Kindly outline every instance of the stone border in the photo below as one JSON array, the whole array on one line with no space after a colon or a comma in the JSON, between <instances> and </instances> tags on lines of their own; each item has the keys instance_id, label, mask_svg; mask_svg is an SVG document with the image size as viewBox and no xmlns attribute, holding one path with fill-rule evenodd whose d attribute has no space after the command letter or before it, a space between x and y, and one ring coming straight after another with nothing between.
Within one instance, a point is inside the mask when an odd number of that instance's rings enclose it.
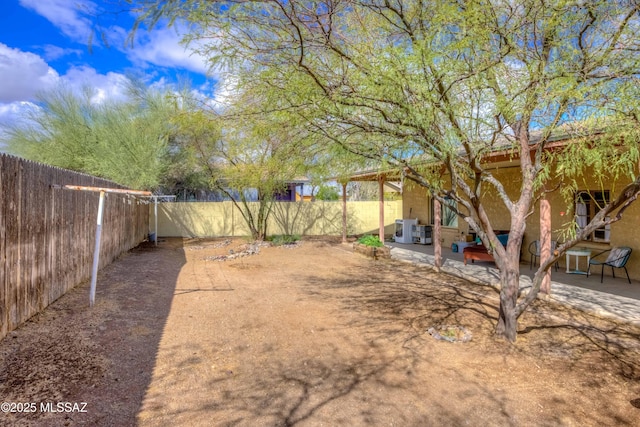
<instances>
[{"instance_id":1,"label":"stone border","mask_svg":"<svg viewBox=\"0 0 640 427\"><path fill-rule=\"evenodd\" d=\"M391 248L386 246L380 247L375 247L361 244L357 242L353 242L353 248L354 252L361 254L374 259L391 259Z\"/></svg>"}]
</instances>

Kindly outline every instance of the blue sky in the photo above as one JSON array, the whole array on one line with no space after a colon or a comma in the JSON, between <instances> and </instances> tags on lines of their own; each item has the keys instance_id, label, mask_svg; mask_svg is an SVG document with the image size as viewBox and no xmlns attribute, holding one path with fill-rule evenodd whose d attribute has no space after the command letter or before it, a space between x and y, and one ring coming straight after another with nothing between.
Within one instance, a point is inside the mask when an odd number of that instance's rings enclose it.
<instances>
[{"instance_id":1,"label":"blue sky","mask_svg":"<svg viewBox=\"0 0 640 427\"><path fill-rule=\"evenodd\" d=\"M144 76L148 84L163 85L174 83L179 78L189 78L197 91L213 96L217 76L207 76L207 65L204 59L192 53L179 43L180 37L175 28L160 27L150 32L141 31L137 35L134 47L126 46L125 42L134 20L133 14L123 10L119 13L103 13L108 9L113 11L117 0L96 1L82 0L0 0L0 125L18 121L26 109L32 106L38 92L51 89L62 83L78 90L87 85L92 86L96 92L97 100L123 96L122 83L128 72ZM97 22L104 30L109 46L105 46L99 37L95 38L90 52L89 39Z\"/></svg>"}]
</instances>

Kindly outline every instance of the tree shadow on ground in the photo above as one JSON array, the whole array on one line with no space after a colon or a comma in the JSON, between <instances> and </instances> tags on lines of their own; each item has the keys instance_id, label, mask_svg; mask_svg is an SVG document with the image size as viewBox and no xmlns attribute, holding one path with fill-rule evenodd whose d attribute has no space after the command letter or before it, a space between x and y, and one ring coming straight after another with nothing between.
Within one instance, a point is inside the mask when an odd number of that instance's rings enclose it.
<instances>
[{"instance_id":1,"label":"tree shadow on ground","mask_svg":"<svg viewBox=\"0 0 640 427\"><path fill-rule=\"evenodd\" d=\"M463 377L469 389L469 396L451 395L461 405L449 405L439 397L450 392L446 382L430 383L429 378L441 371L448 381L460 381L464 375L447 368L429 350L425 338L418 333L430 297L433 305L455 298L482 321L490 324L495 308L478 302L477 295L460 289L443 288L441 292L430 296L418 285L407 291L397 287L395 278L373 281L376 273L365 267L328 280L321 273L296 274L295 299L302 305L322 306L332 314L329 322L311 322L314 330L304 330L304 342L286 343L284 348L275 348L272 342L283 342L266 337L258 341L243 341L241 330L228 331L229 340L203 345L195 341L189 348L192 358L184 358L161 378L155 379L181 391L192 381L199 399L198 405L165 405L165 398L160 394L149 397L146 417L159 416L151 424L167 419L181 425L276 426L317 425L463 425L474 411L473 398L478 395L486 396L497 414L506 413L507 396L502 392L491 391L479 378ZM437 313L437 320L448 323L458 321L458 309L452 304ZM166 359L178 360L184 349L177 346L165 349ZM260 296L256 296L257 304L246 301L247 311L261 308ZM204 368L207 378L202 387L199 374ZM508 416L500 416L505 425L509 425Z\"/></svg>"},{"instance_id":2,"label":"tree shadow on ground","mask_svg":"<svg viewBox=\"0 0 640 427\"><path fill-rule=\"evenodd\" d=\"M276 267L269 264L232 284L221 281L216 290L235 289L238 305L222 302L225 294L211 307L242 311L227 324L231 329L206 342L164 343L162 356L173 362L152 379L167 385L157 389L157 395L144 394L150 383L170 305L176 293L186 297L204 289L175 289L176 278L186 260L183 247L161 248L132 253L99 278L96 312L85 310L86 288L47 314L32 342L42 344L41 355L16 338L16 345L0 346L3 356L21 369L33 362L43 373L22 386L4 398L90 401L90 414L49 414L38 419L38 425L163 425L163 420L174 425L287 426L304 425L466 425L470 420L477 425L528 425L513 414L527 415L539 425L565 425L582 420L584 425L634 425L628 416L619 415L615 406L595 401L600 409L585 419L583 407L545 387L554 382L526 383L541 366L546 375L559 377L567 371L588 372L577 384L566 384L588 394L608 396L607 375L622 375L631 382L638 379L638 328L631 328L538 300L522 321L516 346L493 339L498 305L498 291L423 268L390 261L357 261L348 268L309 268L309 258L302 260L293 252L286 252L301 268L291 272L291 265L278 271L263 284L256 283ZM323 321L292 317L299 321L279 330L276 319L251 315L268 307L268 296L278 285L276 278L284 271L296 278L283 289L295 304L309 309L308 317L321 312ZM425 332L429 326L461 324L473 332L473 340L463 345L436 341ZM46 371L46 364L59 360L58 370L68 364L83 375ZM539 388L533 401L514 402L522 388ZM546 404L563 410L534 414L531 406ZM633 411L640 396L630 395L625 402ZM257 257L246 264L256 268ZM268 336L276 330L285 337ZM23 417L23 425L35 424ZM203 326L194 318L194 328ZM47 387L30 388L39 383Z\"/></svg>"},{"instance_id":3,"label":"tree shadow on ground","mask_svg":"<svg viewBox=\"0 0 640 427\"><path fill-rule=\"evenodd\" d=\"M330 344L316 351L321 353L313 357L294 360L274 360L246 372L225 371L208 381L207 402L195 409L179 410L164 415L165 419L180 420L179 425L205 425L204 420L210 425L243 426L350 425L464 425L473 414L475 407L464 396L451 395L458 403L451 405L445 404L435 396L448 392L440 386L431 387L423 374L425 361L416 360L417 353L402 351L394 354L381 343L372 344L368 356L348 356L342 347ZM468 379L451 372L452 381L466 380L470 390L468 398L472 400L475 395L491 396L493 411L504 421L501 425L518 425L509 422L506 409L507 395L488 389L480 380ZM439 369L439 364L431 360L432 369Z\"/></svg>"},{"instance_id":4,"label":"tree shadow on ground","mask_svg":"<svg viewBox=\"0 0 640 427\"><path fill-rule=\"evenodd\" d=\"M318 286L323 280L321 276L307 279L310 284L308 293L327 293L327 290L358 289L356 296L342 302L346 309L367 313L368 318L386 321L398 316L409 317L412 328L422 333L426 325L443 325L471 323L463 326L478 330L481 334L491 334L497 320L499 290L491 286L475 284L446 274L439 274L429 269L405 264L372 262L370 266L353 271L353 277L347 276L322 287ZM518 333L521 340L536 340L535 348L539 356L545 354L596 355L608 364L608 370L613 367L616 373L631 380L640 380L640 367L636 355L640 348L640 328L626 323L602 317L546 300L537 300L521 319ZM578 363L579 359L573 357L571 361ZM517 352L518 345L511 347ZM527 352L533 349L526 345Z\"/></svg>"},{"instance_id":5,"label":"tree shadow on ground","mask_svg":"<svg viewBox=\"0 0 640 427\"><path fill-rule=\"evenodd\" d=\"M308 294L333 298L347 310L360 313L362 317L351 322L348 326L368 335L377 332L373 339L387 339L391 337L402 337L402 347L413 351L412 356L418 359L424 357L424 345L420 343L425 337L425 331L429 325L463 325L474 332L474 342L480 342L489 353L515 354L543 361L558 362L562 370L588 371L590 375L581 384L588 390L605 390L612 374L626 381L637 382L640 378L640 328L570 308L548 301L538 300L524 317L519 330L519 343L514 346L494 340L493 333L497 318L499 291L492 287L474 284L445 274L438 274L429 269L397 263L373 262L368 266L352 271L352 275L332 280L323 286L322 275L306 278ZM614 410L605 409L599 415L604 423L614 421L621 425L629 425L629 420L616 414ZM347 299L340 291L347 289L350 295ZM633 398L629 402L633 407L638 400Z\"/></svg>"},{"instance_id":6,"label":"tree shadow on ground","mask_svg":"<svg viewBox=\"0 0 640 427\"><path fill-rule=\"evenodd\" d=\"M356 262L349 268L308 268L295 271L296 285L289 289L298 305L324 306L331 314L331 319L306 332L301 346L278 348L268 339L242 343L240 330L230 331L228 356L236 364L207 371L205 386L194 391L200 394L197 405L157 409L163 418L183 425L278 426L310 425L462 425L470 421L485 425L524 425L520 416L543 425L561 425L582 420L585 425L634 425L630 417L617 412L617 406L602 404L585 419L584 408L565 394L554 392L547 387L557 385L555 379L570 371L580 383L562 384L580 390L584 394L608 394L606 375L613 374L638 379L638 328L623 328L586 314L570 310L566 312L544 301L537 301L522 321L518 343L513 345L493 337L498 308L498 291L492 287L477 285L420 267L385 261ZM220 355L221 347L205 348L194 342L189 350L194 354L166 373L166 378L176 389L184 389L201 371L203 363L212 364L210 355ZM462 325L473 332L471 343L453 344L436 341L426 333L428 326ZM563 410L545 412L542 417L531 411L531 402L518 402L519 390L537 389L534 402ZM247 312L265 307L257 295L254 301L246 301ZM634 411L635 394L625 402ZM168 350L177 354L185 350L177 347ZM545 381L537 381L536 375L550 377ZM588 378L574 373L589 372Z\"/></svg>"},{"instance_id":7,"label":"tree shadow on ground","mask_svg":"<svg viewBox=\"0 0 640 427\"><path fill-rule=\"evenodd\" d=\"M637 356L640 351L640 328L615 320L595 315L548 301L537 301L526 316L518 336L534 343L540 354L545 354L555 357L566 358L571 367L588 363L593 366L592 381L602 381L601 375L615 374L632 381L640 381L640 361Z\"/></svg>"},{"instance_id":8,"label":"tree shadow on ground","mask_svg":"<svg viewBox=\"0 0 640 427\"><path fill-rule=\"evenodd\" d=\"M474 314L473 321L488 327L497 320L498 294L493 287L473 287L463 280L444 274L438 274L429 269L403 264L375 262L351 271L347 275L327 281L322 274L306 277L304 281L307 285L305 290L307 294L335 298L346 310L366 313L368 319L375 321L391 321L401 316L409 319L412 328L420 328L427 325L443 325L469 321L469 314ZM341 290L348 291L350 298L344 299Z\"/></svg>"},{"instance_id":9,"label":"tree shadow on ground","mask_svg":"<svg viewBox=\"0 0 640 427\"><path fill-rule=\"evenodd\" d=\"M497 293L492 287L468 287L464 281L419 268L407 267L398 272L398 264L372 262L341 273L307 272L298 276L298 303L324 304L333 308L334 322L309 333L321 336L308 342L308 352L298 354L265 345L257 350L239 346L233 349L235 359L246 361L238 366L218 371L206 384L204 401L196 408L176 408L163 416L186 425L202 424L205 418L212 425L248 426L259 425L291 426L296 425L464 425L470 420L496 425L522 425L513 415L513 398L507 390L496 387L486 380L485 371L478 373L473 368L505 358L512 348L508 343L496 343L490 335L496 321ZM463 324L476 334L472 343L460 345L433 341L425 332L427 325ZM567 416L579 419L579 409L569 408L562 414L549 414L545 420L549 425L561 425ZM198 358L175 367L177 372L187 372L202 362ZM464 366L450 364L450 351L459 353ZM493 355L489 362L481 357L487 347ZM195 346L192 350L195 355L207 350ZM172 381L189 381L174 375ZM252 342L251 347L261 346L261 342ZM483 406L479 414L477 405L479 400ZM610 420L613 415L608 413L603 419Z\"/></svg>"}]
</instances>

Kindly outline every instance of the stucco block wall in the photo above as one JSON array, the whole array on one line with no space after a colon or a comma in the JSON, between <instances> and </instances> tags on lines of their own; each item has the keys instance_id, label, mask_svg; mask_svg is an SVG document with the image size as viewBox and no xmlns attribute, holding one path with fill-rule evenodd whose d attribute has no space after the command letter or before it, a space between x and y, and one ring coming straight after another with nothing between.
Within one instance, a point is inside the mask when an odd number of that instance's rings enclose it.
<instances>
[{"instance_id":1,"label":"stucco block wall","mask_svg":"<svg viewBox=\"0 0 640 427\"><path fill-rule=\"evenodd\" d=\"M426 189L413 183L410 185L406 185L403 189L403 218L408 219L418 219L420 224L431 224L431 205L430 198ZM467 232L467 224L459 220L457 228L446 227L442 227L441 232L442 246L450 248L454 242L460 240L462 231Z\"/></svg>"},{"instance_id":2,"label":"stucco block wall","mask_svg":"<svg viewBox=\"0 0 640 427\"><path fill-rule=\"evenodd\" d=\"M207 237L230 236L249 236L250 232L239 210L230 202L195 202L179 203L161 203L158 207L158 235L169 237ZM319 202L275 202L268 225L268 235L288 234L311 235L342 235L342 202ZM379 202L347 202L347 226L349 234L377 234L379 223ZM402 217L402 201L390 201L384 203L385 217L385 233L390 236L394 233L395 219ZM155 221L152 206L150 217L150 230L155 230ZM257 209L257 203L252 206Z\"/></svg>"},{"instance_id":3,"label":"stucco block wall","mask_svg":"<svg viewBox=\"0 0 640 427\"><path fill-rule=\"evenodd\" d=\"M235 234L238 227L242 227L241 223L236 226L236 221L241 220L233 214L234 206L228 202L215 203L215 209L211 209L212 203L194 203L159 203L158 208L157 228L159 236L173 237L198 237L231 236ZM152 212L150 216L150 229L154 231L155 223Z\"/></svg>"},{"instance_id":4,"label":"stucco block wall","mask_svg":"<svg viewBox=\"0 0 640 427\"><path fill-rule=\"evenodd\" d=\"M403 187L403 210L402 214L404 219L418 219L420 224L430 224L431 219L430 204L430 198L426 189L414 183L410 182Z\"/></svg>"},{"instance_id":5,"label":"stucco block wall","mask_svg":"<svg viewBox=\"0 0 640 427\"><path fill-rule=\"evenodd\" d=\"M431 224L431 217L432 219L430 198L426 189L413 183L403 188L403 218L418 218L421 224ZM488 188L484 195L488 203L486 208L490 216L495 219L494 224L495 229L500 230L509 228L509 215L507 210L501 200L493 193ZM442 245L445 247L451 247L453 243L467 238L470 230L467 223L459 219L456 227L442 227L441 231ZM509 177L509 183L515 188L507 190L517 192L518 188L517 184L512 184L517 177L517 173L511 172L512 177Z\"/></svg>"}]
</instances>

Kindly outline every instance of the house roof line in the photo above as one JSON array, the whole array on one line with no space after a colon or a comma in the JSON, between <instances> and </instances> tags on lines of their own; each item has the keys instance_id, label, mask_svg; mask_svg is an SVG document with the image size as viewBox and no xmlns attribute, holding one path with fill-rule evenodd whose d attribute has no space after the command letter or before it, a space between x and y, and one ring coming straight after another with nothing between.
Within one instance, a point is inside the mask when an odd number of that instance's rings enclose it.
<instances>
[{"instance_id":1,"label":"house roof line","mask_svg":"<svg viewBox=\"0 0 640 427\"><path fill-rule=\"evenodd\" d=\"M395 168L380 170L382 169L359 171L350 176L350 181L376 181L381 178L385 180L390 177L395 180L399 180L403 174L400 171L401 168L406 169L406 167L399 166ZM482 161L496 164L507 161L514 164L514 168L519 162L520 154L515 146L509 145L508 149L504 144L487 153L483 158ZM566 132L563 132L556 135L552 135L546 139L545 150L554 150L568 145L575 137ZM538 132L530 138L529 150L530 154L536 150L542 136L542 132ZM431 161L423 159L422 164L431 164L436 165L443 162L432 158ZM591 136L599 135L603 132L599 130L592 133Z\"/></svg>"}]
</instances>

